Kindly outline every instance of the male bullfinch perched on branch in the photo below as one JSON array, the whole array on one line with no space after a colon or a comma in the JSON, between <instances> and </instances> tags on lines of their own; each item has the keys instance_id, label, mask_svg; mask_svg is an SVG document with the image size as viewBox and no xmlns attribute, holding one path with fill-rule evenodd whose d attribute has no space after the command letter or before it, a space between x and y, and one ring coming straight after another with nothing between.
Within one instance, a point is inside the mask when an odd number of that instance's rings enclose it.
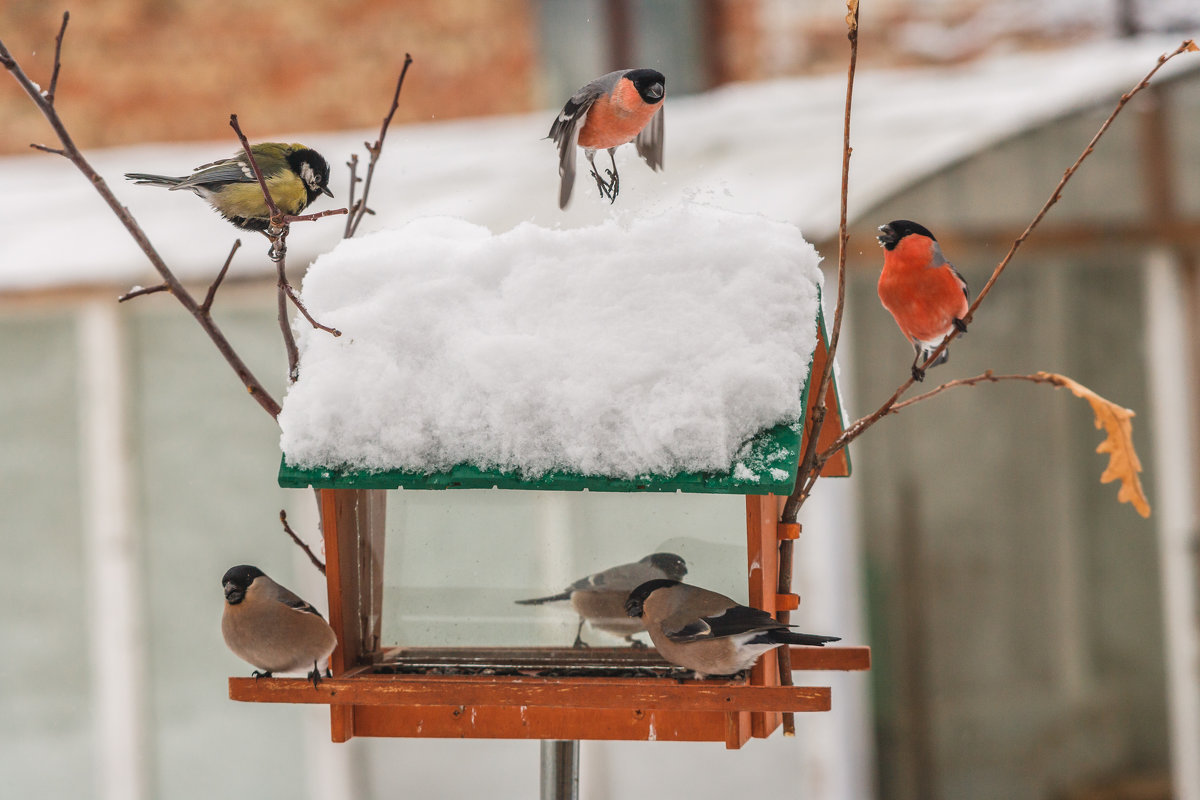
<instances>
[{"instance_id":1,"label":"male bullfinch perched on branch","mask_svg":"<svg viewBox=\"0 0 1200 800\"><path fill-rule=\"evenodd\" d=\"M687 569L684 559L675 554L662 552L649 555L636 562L620 565L579 579L562 592L551 596L514 601L523 605L539 605L556 601L569 600L580 619L573 647L587 647L580 636L585 620L594 628L625 638L633 647L645 647L632 637L645 629L641 621L626 614L625 603L631 590L648 581L663 578L677 580L686 575Z\"/></svg>"},{"instance_id":2,"label":"male bullfinch perched on branch","mask_svg":"<svg viewBox=\"0 0 1200 800\"><path fill-rule=\"evenodd\" d=\"M575 176L576 147L583 147L602 198L607 196L613 202L619 192L619 178L615 161L615 149L633 141L639 154L655 172L662 167L664 130L663 101L665 94L665 76L652 68L612 71L586 84L569 99L553 124L548 135L558 147L560 184L559 206L565 208L570 198ZM594 163L595 151L607 149L613 167L606 171L608 181L601 177Z\"/></svg>"},{"instance_id":3,"label":"male bullfinch perched on branch","mask_svg":"<svg viewBox=\"0 0 1200 800\"><path fill-rule=\"evenodd\" d=\"M306 672L315 689L320 680L319 662L325 662L337 644L334 632L315 608L253 566L242 565L230 568L221 579L226 600L222 621L222 631L225 641L234 654L256 667L253 677L269 677L275 672Z\"/></svg>"},{"instance_id":4,"label":"male bullfinch perched on branch","mask_svg":"<svg viewBox=\"0 0 1200 800\"><path fill-rule=\"evenodd\" d=\"M892 314L905 337L913 344L916 355L911 369L914 380L923 381L925 371L920 366L953 330L966 331L965 317L969 306L966 280L945 258L933 234L920 224L906 220L897 220L879 227L878 240L885 250L883 266L878 284L878 293L884 307ZM937 366L948 360L948 348L929 367Z\"/></svg>"},{"instance_id":5,"label":"male bullfinch perched on branch","mask_svg":"<svg viewBox=\"0 0 1200 800\"><path fill-rule=\"evenodd\" d=\"M672 580L657 579L643 584L631 592L625 604L628 616L641 618L659 654L669 662L693 670L697 679L712 675L732 675L752 666L761 654L782 645L799 645L822 646L829 642L838 641L839 637L796 633L764 611L744 606L721 594Z\"/></svg>"}]
</instances>

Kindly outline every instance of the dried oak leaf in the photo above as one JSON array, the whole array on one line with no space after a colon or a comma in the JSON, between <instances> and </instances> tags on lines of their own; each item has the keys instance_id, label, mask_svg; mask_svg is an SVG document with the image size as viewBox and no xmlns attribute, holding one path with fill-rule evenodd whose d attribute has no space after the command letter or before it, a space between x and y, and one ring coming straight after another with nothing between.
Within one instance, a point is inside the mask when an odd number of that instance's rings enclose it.
<instances>
[{"instance_id":1,"label":"dried oak leaf","mask_svg":"<svg viewBox=\"0 0 1200 800\"><path fill-rule=\"evenodd\" d=\"M1117 500L1131 504L1144 519L1150 516L1151 510L1138 475L1143 470L1133 445L1131 420L1135 412L1113 403L1073 380L1055 373L1038 372L1039 377L1055 385L1068 388L1073 394L1088 401L1095 415L1095 427L1104 429L1108 436L1096 449L1096 453L1109 453L1109 462L1101 476L1101 484L1120 479L1121 485Z\"/></svg>"}]
</instances>

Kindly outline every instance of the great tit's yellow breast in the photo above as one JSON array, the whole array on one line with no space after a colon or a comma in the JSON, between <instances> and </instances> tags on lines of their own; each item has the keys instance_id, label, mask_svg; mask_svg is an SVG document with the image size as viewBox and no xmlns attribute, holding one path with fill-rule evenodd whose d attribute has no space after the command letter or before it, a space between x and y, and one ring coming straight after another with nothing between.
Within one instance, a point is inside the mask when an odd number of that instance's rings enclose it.
<instances>
[{"instance_id":1,"label":"great tit's yellow breast","mask_svg":"<svg viewBox=\"0 0 1200 800\"><path fill-rule=\"evenodd\" d=\"M240 182L225 185L217 192L217 203L222 213L230 217L263 218L270 216L258 182ZM285 214L298 214L306 207L308 195L302 180L290 171L267 177L266 182L270 193L275 202Z\"/></svg>"}]
</instances>

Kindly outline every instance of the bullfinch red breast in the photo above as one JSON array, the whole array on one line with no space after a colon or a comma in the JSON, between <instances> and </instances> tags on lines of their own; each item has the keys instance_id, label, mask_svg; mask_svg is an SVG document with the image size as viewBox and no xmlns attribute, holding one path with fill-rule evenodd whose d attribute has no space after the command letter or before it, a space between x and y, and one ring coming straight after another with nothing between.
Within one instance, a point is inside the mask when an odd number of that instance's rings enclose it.
<instances>
[{"instance_id":1,"label":"bullfinch red breast","mask_svg":"<svg viewBox=\"0 0 1200 800\"><path fill-rule=\"evenodd\" d=\"M965 317L969 306L967 282L945 257L933 234L924 226L908 220L896 220L879 227L878 241L884 249L884 263L878 283L878 293L883 306L891 313L903 334L914 345L915 355L911 370L914 380L924 380L924 370L920 366L953 330L966 331ZM937 366L948 361L948 348L929 367Z\"/></svg>"},{"instance_id":2,"label":"bullfinch red breast","mask_svg":"<svg viewBox=\"0 0 1200 800\"><path fill-rule=\"evenodd\" d=\"M257 566L241 565L230 568L224 575L222 581L226 602L222 619L222 633L227 644L234 654L256 667L255 677L269 677L276 672L305 672L316 688L320 678L319 663L327 660L337 644L333 630L314 607L267 576Z\"/></svg>"},{"instance_id":3,"label":"bullfinch red breast","mask_svg":"<svg viewBox=\"0 0 1200 800\"><path fill-rule=\"evenodd\" d=\"M625 611L625 603L631 590L652 579L680 579L686 575L687 569L684 559L673 553L660 552L648 555L638 561L613 567L577 580L563 591L551 596L514 601L522 605L539 605L551 602L569 600L580 619L573 647L587 647L581 636L582 628L586 620L595 629L623 637L633 646L645 646L631 637L644 630L641 620L629 616Z\"/></svg>"},{"instance_id":4,"label":"bullfinch red breast","mask_svg":"<svg viewBox=\"0 0 1200 800\"><path fill-rule=\"evenodd\" d=\"M783 645L822 646L829 642L838 641L840 637L796 633L764 611L741 605L724 595L674 580L658 579L640 585L628 597L625 608L629 616L641 618L659 654L669 662L692 670L698 680L710 675L732 675L751 667L763 653Z\"/></svg>"},{"instance_id":5,"label":"bullfinch red breast","mask_svg":"<svg viewBox=\"0 0 1200 800\"><path fill-rule=\"evenodd\" d=\"M619 177L615 161L615 149L633 141L638 153L655 172L662 167L663 161L665 76L654 69L631 69L611 72L586 84L570 98L552 125L548 136L558 146L560 183L559 206L565 208L571 196L575 175L576 147L583 147L601 195L613 202L619 192ZM608 150L612 167L605 171L609 179L602 178L594 164L594 154L601 149Z\"/></svg>"}]
</instances>

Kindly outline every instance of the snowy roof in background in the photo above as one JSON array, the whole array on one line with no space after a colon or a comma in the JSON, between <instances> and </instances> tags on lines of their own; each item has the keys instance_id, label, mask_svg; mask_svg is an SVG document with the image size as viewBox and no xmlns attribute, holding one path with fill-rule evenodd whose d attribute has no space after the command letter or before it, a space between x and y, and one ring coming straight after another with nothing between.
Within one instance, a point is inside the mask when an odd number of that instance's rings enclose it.
<instances>
[{"instance_id":1,"label":"snowy roof in background","mask_svg":"<svg viewBox=\"0 0 1200 800\"><path fill-rule=\"evenodd\" d=\"M375 471L441 472L462 464L535 478L552 471L632 480L642 475L748 472L745 444L761 431L802 418L802 394L817 336L819 257L794 226L757 216L686 201L655 215L623 213L598 225L564 231L524 223L502 234L450 217L425 217L404 226L343 242L314 262L304 281L303 298L314 318L343 332L339 338L299 323L300 379L288 390L279 419L282 448L289 466Z\"/></svg>"},{"instance_id":2,"label":"snowy roof in background","mask_svg":"<svg viewBox=\"0 0 1200 800\"><path fill-rule=\"evenodd\" d=\"M379 215L365 219L362 230L394 228L421 216L450 215L501 233L525 221L566 228L594 225L616 213L659 210L694 196L729 209L762 213L797 224L810 241L825 239L835 231L840 170L844 75L728 86L711 93L667 100L665 171L652 174L628 147L618 153L623 189L615 207L599 200L584 174L565 214L556 208L557 172L553 144L544 139L555 112L395 127L390 131L370 200ZM1117 95L1131 87L1179 37L1096 42L1051 53L1008 55L950 68L858 73L855 90L850 212L862 211L926 174L1019 131ZM0 290L102 282L123 287L155 279L141 254L86 180L61 158L43 154L0 159ZM121 174L130 170L178 174L238 149L232 133L228 141L204 144L143 146L88 152L89 159L139 219L160 252L183 278L214 275L236 233L194 196L127 184ZM343 202L348 188L340 165L378 131L273 137L304 142L321 151L336 168L332 188ZM335 219L294 226L289 242L293 272L335 245L343 226ZM246 245L234 263L234 274L269 273L265 239L242 233ZM1200 58L1179 58L1159 73L1164 77L1200 66ZM324 197L311 210L337 207ZM243 124L253 129L253 118L242 109Z\"/></svg>"}]
</instances>

